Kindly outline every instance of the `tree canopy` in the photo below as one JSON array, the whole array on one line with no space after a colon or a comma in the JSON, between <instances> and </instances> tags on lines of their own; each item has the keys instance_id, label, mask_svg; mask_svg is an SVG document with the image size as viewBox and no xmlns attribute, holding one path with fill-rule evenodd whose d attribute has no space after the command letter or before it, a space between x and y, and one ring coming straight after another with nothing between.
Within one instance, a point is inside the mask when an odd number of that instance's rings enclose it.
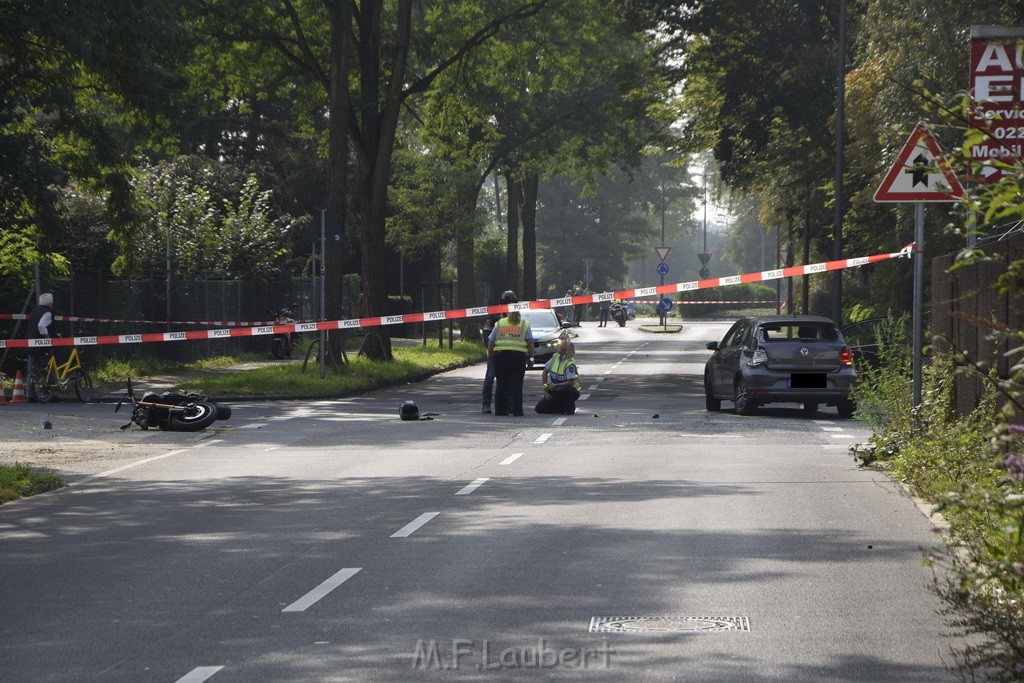
<instances>
[{"instance_id":1,"label":"tree canopy","mask_svg":"<svg viewBox=\"0 0 1024 683\"><path fill-rule=\"evenodd\" d=\"M628 261L661 240L662 215L672 238L693 231L696 196L686 166L692 155L709 149L736 210L725 249L738 268L760 263L766 231L794 225L796 240L807 239L812 261L831 256L839 4L830 0L628 0L470 0L326 0L197 0L64 3L42 0L0 7L0 58L6 64L0 98L0 271L10 300L21 300L35 263L52 279L80 270L140 272L166 260L166 235L171 232L178 278L216 266L264 279L286 276L314 237L300 222L326 208L330 224L328 314L340 315L342 273L360 274L369 315L386 313L388 296L398 294L398 257L432 263L420 276L458 280L460 305L479 305L495 287L515 286L525 298L580 280L554 268L555 257L575 243L614 257L594 270L601 287L617 287L626 277ZM947 112L963 93L970 25L1021 22L1024 2L849 0L842 217L847 255L893 250L910 241L907 207L876 205L870 198L895 151L918 120L927 120L947 151L960 148L965 126ZM875 275L851 275L847 313L901 308L907 272L892 267ZM950 250L961 240L944 209L928 212L931 250Z\"/></svg>"}]
</instances>

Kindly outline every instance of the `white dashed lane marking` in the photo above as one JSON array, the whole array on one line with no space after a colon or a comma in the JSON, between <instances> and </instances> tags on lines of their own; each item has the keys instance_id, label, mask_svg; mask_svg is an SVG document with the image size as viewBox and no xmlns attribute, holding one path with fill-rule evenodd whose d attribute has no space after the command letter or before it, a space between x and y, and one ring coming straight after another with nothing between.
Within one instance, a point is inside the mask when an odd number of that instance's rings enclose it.
<instances>
[{"instance_id":1,"label":"white dashed lane marking","mask_svg":"<svg viewBox=\"0 0 1024 683\"><path fill-rule=\"evenodd\" d=\"M327 595L361 570L361 568L345 568L334 574L311 591L283 609L282 612L301 612L305 610Z\"/></svg>"},{"instance_id":2,"label":"white dashed lane marking","mask_svg":"<svg viewBox=\"0 0 1024 683\"><path fill-rule=\"evenodd\" d=\"M515 453L510 456L499 463L501 465L510 465L525 454L523 453Z\"/></svg>"},{"instance_id":3,"label":"white dashed lane marking","mask_svg":"<svg viewBox=\"0 0 1024 683\"><path fill-rule=\"evenodd\" d=\"M391 535L391 538L404 538L409 536L417 530L435 517L439 515L439 512L430 512L423 514Z\"/></svg>"},{"instance_id":4,"label":"white dashed lane marking","mask_svg":"<svg viewBox=\"0 0 1024 683\"><path fill-rule=\"evenodd\" d=\"M541 434L535 441L535 443L540 444L545 443L552 435L550 432L545 434Z\"/></svg>"},{"instance_id":5,"label":"white dashed lane marking","mask_svg":"<svg viewBox=\"0 0 1024 683\"><path fill-rule=\"evenodd\" d=\"M223 666L204 666L195 668L187 674L176 681L176 683L202 683L224 668Z\"/></svg>"},{"instance_id":6,"label":"white dashed lane marking","mask_svg":"<svg viewBox=\"0 0 1024 683\"><path fill-rule=\"evenodd\" d=\"M560 426L565 423L565 422L567 418L563 417L555 420L552 424L552 426Z\"/></svg>"},{"instance_id":7,"label":"white dashed lane marking","mask_svg":"<svg viewBox=\"0 0 1024 683\"><path fill-rule=\"evenodd\" d=\"M471 493L484 484L489 478L478 478L457 492L455 495L467 495Z\"/></svg>"}]
</instances>

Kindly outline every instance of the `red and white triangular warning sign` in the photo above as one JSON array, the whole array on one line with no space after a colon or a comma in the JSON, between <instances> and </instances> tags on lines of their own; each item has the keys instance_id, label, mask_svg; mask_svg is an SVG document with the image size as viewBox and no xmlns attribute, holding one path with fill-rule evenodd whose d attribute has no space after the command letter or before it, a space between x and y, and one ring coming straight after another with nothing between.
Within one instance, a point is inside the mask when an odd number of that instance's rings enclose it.
<instances>
[{"instance_id":1,"label":"red and white triangular warning sign","mask_svg":"<svg viewBox=\"0 0 1024 683\"><path fill-rule=\"evenodd\" d=\"M660 246L654 248L659 259L663 262L665 261L671 249L671 246Z\"/></svg>"},{"instance_id":2,"label":"red and white triangular warning sign","mask_svg":"<svg viewBox=\"0 0 1024 683\"><path fill-rule=\"evenodd\" d=\"M956 201L964 196L964 189L950 168L939 146L923 124L919 123L900 152L895 163L874 194L874 201L879 202L943 202Z\"/></svg>"}]
</instances>

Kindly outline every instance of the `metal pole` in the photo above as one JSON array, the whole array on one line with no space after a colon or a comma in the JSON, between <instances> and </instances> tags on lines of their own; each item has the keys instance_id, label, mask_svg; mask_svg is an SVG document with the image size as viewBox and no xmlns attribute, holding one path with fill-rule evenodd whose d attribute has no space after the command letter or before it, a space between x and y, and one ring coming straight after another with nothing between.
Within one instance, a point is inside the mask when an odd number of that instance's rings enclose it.
<instances>
[{"instance_id":1,"label":"metal pole","mask_svg":"<svg viewBox=\"0 0 1024 683\"><path fill-rule=\"evenodd\" d=\"M794 259L793 256L794 252L793 237L793 216L791 210L787 210L788 224L788 233L787 250L786 267L792 267ZM795 312L793 298L794 300L794 278L791 276L787 278L787 313L792 316Z\"/></svg>"},{"instance_id":2,"label":"metal pole","mask_svg":"<svg viewBox=\"0 0 1024 683\"><path fill-rule=\"evenodd\" d=\"M166 281L165 285L166 305L166 314L165 319L167 323L166 327L169 332L171 328L170 324L171 316L171 233L170 222L168 222L166 234Z\"/></svg>"},{"instance_id":3,"label":"metal pole","mask_svg":"<svg viewBox=\"0 0 1024 683\"><path fill-rule=\"evenodd\" d=\"M781 251L781 225L777 225L776 230L777 235L776 258L775 266L776 270L780 269ZM775 281L776 289L776 313L777 315L781 313L781 279L777 277Z\"/></svg>"},{"instance_id":4,"label":"metal pole","mask_svg":"<svg viewBox=\"0 0 1024 683\"><path fill-rule=\"evenodd\" d=\"M977 244L977 213L973 208L968 211L966 230L967 232L967 248L974 248ZM967 190L970 194L970 185Z\"/></svg>"},{"instance_id":5,"label":"metal pole","mask_svg":"<svg viewBox=\"0 0 1024 683\"><path fill-rule=\"evenodd\" d=\"M810 241L810 221L809 210L805 201L804 214L803 247L803 266L809 265ZM802 313L806 315L809 311L809 276L804 274L802 285Z\"/></svg>"},{"instance_id":6,"label":"metal pole","mask_svg":"<svg viewBox=\"0 0 1024 683\"><path fill-rule=\"evenodd\" d=\"M454 342L454 321L449 321L448 331L449 339L448 348L452 350ZM449 299L453 304L455 300L454 291L455 286L454 281L449 281Z\"/></svg>"},{"instance_id":7,"label":"metal pole","mask_svg":"<svg viewBox=\"0 0 1024 683\"><path fill-rule=\"evenodd\" d=\"M325 297L326 265L325 261L326 251L326 209L320 209L320 216L321 217L320 232L320 321L326 320L325 315L326 308ZM325 349L327 338L326 330L319 330L318 358L320 366L320 378L324 380L326 376L325 367L325 362L326 358Z\"/></svg>"},{"instance_id":8,"label":"metal pole","mask_svg":"<svg viewBox=\"0 0 1024 683\"><path fill-rule=\"evenodd\" d=\"M913 396L912 404L915 409L921 404L922 382L922 319L924 232L924 202L915 202L915 232L914 257L913 310Z\"/></svg>"},{"instance_id":9,"label":"metal pole","mask_svg":"<svg viewBox=\"0 0 1024 683\"><path fill-rule=\"evenodd\" d=\"M846 39L846 0L839 0L838 39L837 105L835 147L835 191L833 221L833 261L842 259L843 179L844 153L843 145L845 120L845 61ZM833 276L831 311L832 317L837 324L842 324L842 270L835 270Z\"/></svg>"}]
</instances>

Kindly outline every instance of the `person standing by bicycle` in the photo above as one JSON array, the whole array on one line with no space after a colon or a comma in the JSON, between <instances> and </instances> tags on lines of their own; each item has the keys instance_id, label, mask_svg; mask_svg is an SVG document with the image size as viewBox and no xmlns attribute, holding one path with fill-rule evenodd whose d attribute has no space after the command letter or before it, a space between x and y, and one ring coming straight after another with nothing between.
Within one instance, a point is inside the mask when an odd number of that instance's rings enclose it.
<instances>
[{"instance_id":1,"label":"person standing by bicycle","mask_svg":"<svg viewBox=\"0 0 1024 683\"><path fill-rule=\"evenodd\" d=\"M39 296L37 305L30 314L26 332L26 339L50 338L52 335L51 330L54 320L52 307L54 298L52 293L47 292ZM35 369L44 367L47 363L49 351L44 347L28 347L28 370L26 377L30 376ZM31 401L36 399L34 389L30 381L27 388L27 398Z\"/></svg>"}]
</instances>

